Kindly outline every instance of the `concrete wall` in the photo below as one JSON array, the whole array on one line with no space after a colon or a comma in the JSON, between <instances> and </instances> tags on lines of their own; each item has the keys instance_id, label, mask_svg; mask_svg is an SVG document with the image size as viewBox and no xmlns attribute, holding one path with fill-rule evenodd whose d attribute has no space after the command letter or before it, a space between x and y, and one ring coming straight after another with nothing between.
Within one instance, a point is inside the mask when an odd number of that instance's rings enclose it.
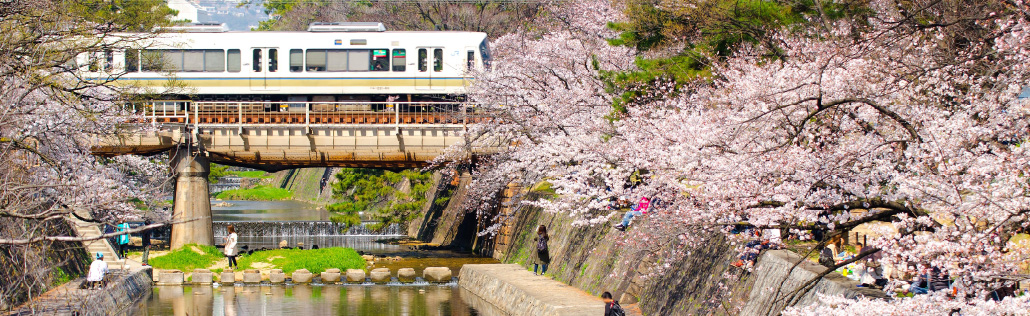
<instances>
[{"instance_id":1,"label":"concrete wall","mask_svg":"<svg viewBox=\"0 0 1030 316\"><path fill-rule=\"evenodd\" d=\"M774 250L763 253L754 271L754 284L741 315L776 315L784 308L792 293L810 280L825 271L825 267L802 259L798 254L784 250ZM858 282L851 280L837 273L831 273L816 283L808 293L801 296L797 302L796 306L807 306L820 303L817 293L828 295L842 295L848 298L863 296L883 298L887 297L882 291L865 288L857 288Z\"/></svg>"},{"instance_id":2,"label":"concrete wall","mask_svg":"<svg viewBox=\"0 0 1030 316\"><path fill-rule=\"evenodd\" d=\"M459 286L470 294L468 298L479 298L469 305L488 305L474 303L481 300L493 306L504 315L545 315L584 316L604 314L604 304L601 299L561 283L543 277L535 276L516 265L484 264L476 265L465 265L461 270L459 278Z\"/></svg>"},{"instance_id":3,"label":"concrete wall","mask_svg":"<svg viewBox=\"0 0 1030 316\"><path fill-rule=\"evenodd\" d=\"M84 315L116 315L129 314L136 309L143 298L150 293L152 286L152 270L148 267L129 270L113 270L106 287L99 289L79 289L80 285L84 282L84 278L78 278L48 292L15 311L14 315L43 314Z\"/></svg>"}]
</instances>

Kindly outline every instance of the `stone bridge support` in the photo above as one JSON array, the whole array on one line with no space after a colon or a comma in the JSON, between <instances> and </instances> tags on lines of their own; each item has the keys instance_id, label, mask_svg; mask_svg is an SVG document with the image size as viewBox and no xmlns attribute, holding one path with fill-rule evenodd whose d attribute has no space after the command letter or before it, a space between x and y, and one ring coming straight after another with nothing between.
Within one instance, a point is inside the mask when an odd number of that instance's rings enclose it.
<instances>
[{"instance_id":1,"label":"stone bridge support","mask_svg":"<svg viewBox=\"0 0 1030 316\"><path fill-rule=\"evenodd\" d=\"M211 211L208 183L208 176L210 172L210 163L207 157L195 147L180 145L170 151L171 159L170 164L173 175L176 179L174 198L173 221L187 221L182 223L173 224L170 245L171 249L179 248L187 244L213 245L213 238Z\"/></svg>"}]
</instances>

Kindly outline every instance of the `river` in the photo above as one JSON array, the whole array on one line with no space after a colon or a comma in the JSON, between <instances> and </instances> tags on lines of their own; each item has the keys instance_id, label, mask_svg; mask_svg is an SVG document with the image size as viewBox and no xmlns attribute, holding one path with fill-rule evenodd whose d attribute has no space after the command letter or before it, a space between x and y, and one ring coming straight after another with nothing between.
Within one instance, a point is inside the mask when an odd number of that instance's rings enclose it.
<instances>
[{"instance_id":1,"label":"river","mask_svg":"<svg viewBox=\"0 0 1030 316\"><path fill-rule=\"evenodd\" d=\"M357 315L366 316L423 315L449 315L458 316L481 315L462 298L460 289L454 285L394 286L384 285L290 285L254 286L155 286L151 293L132 315L179 315L202 316L259 315Z\"/></svg>"}]
</instances>

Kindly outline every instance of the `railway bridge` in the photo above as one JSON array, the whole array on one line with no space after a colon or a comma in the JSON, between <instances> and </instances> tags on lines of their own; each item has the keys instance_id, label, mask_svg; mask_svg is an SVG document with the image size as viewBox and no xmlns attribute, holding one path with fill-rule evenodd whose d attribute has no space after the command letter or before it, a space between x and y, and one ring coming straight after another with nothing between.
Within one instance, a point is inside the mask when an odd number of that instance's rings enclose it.
<instances>
[{"instance_id":1,"label":"railway bridge","mask_svg":"<svg viewBox=\"0 0 1030 316\"><path fill-rule=\"evenodd\" d=\"M463 137L468 125L487 119L486 115L461 103L429 103L395 102L387 104L351 102L215 102L162 101L145 103L134 110L142 115L133 129L99 141L92 149L94 155L104 156L169 154L172 173L176 178L174 198L173 221L185 221L172 227L172 248L191 243L210 245L213 241L207 176L212 162L272 171L306 167L353 167L394 169L423 167ZM496 151L495 147L473 148L473 154L487 154Z\"/></svg>"}]
</instances>

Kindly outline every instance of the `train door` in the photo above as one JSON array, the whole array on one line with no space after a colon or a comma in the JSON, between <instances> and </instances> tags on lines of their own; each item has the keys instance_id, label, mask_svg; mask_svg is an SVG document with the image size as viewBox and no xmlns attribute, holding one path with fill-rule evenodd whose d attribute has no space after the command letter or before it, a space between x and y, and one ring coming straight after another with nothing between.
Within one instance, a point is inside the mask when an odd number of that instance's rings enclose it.
<instances>
[{"instance_id":1,"label":"train door","mask_svg":"<svg viewBox=\"0 0 1030 316\"><path fill-rule=\"evenodd\" d=\"M252 48L250 56L251 58L251 69L250 86L253 91L270 91L279 90L280 83L279 74L279 53L277 48Z\"/></svg>"},{"instance_id":2,"label":"train door","mask_svg":"<svg viewBox=\"0 0 1030 316\"><path fill-rule=\"evenodd\" d=\"M444 65L443 47L419 47L417 50L417 70L415 78L415 86L416 90L439 90L444 88L442 81Z\"/></svg>"}]
</instances>

